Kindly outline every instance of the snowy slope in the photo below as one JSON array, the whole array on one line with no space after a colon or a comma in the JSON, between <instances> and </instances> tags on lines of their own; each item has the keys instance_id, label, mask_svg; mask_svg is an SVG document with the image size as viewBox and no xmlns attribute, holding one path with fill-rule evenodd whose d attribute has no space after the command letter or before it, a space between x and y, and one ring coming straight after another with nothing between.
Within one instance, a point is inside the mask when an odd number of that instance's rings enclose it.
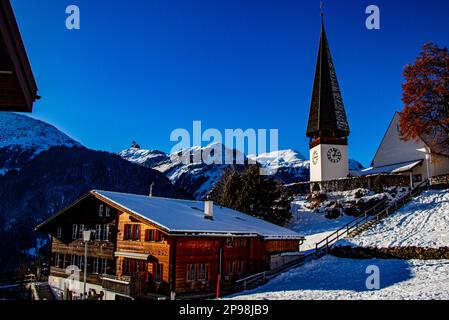
<instances>
[{"instance_id":1,"label":"snowy slope","mask_svg":"<svg viewBox=\"0 0 449 320\"><path fill-rule=\"evenodd\" d=\"M422 261L414 260L409 261L401 260L357 260L337 258L329 255L321 259L310 262L305 265L282 274L265 285L253 291L241 293L232 297L233 299L250 300L260 300L264 299L273 300L445 300L449 299L449 282L447 281L449 273L449 260ZM380 290L371 291L367 289L365 284L368 276L366 272L368 266L378 266L380 273Z\"/></svg>"},{"instance_id":2,"label":"snowy slope","mask_svg":"<svg viewBox=\"0 0 449 320\"><path fill-rule=\"evenodd\" d=\"M441 190L439 191L429 191L425 192L396 213L382 221L375 227L354 238L341 241L337 244L342 246L347 245L353 246L382 248L395 247L405 247L412 246L416 247L435 248L447 247L449 244L449 190Z\"/></svg>"},{"instance_id":3,"label":"snowy slope","mask_svg":"<svg viewBox=\"0 0 449 320\"><path fill-rule=\"evenodd\" d=\"M57 129L57 128L42 121L18 114L6 112L0 112L0 148L12 146L16 145L25 148L33 148L38 152L49 149L50 147L59 145L71 147L74 146L79 146L80 144Z\"/></svg>"},{"instance_id":4,"label":"snowy slope","mask_svg":"<svg viewBox=\"0 0 449 320\"><path fill-rule=\"evenodd\" d=\"M11 169L20 169L23 165L31 160L40 153L49 149L54 146L66 146L68 147L81 146L80 144L53 126L46 123L23 115L6 112L0 112L0 175Z\"/></svg>"}]
</instances>

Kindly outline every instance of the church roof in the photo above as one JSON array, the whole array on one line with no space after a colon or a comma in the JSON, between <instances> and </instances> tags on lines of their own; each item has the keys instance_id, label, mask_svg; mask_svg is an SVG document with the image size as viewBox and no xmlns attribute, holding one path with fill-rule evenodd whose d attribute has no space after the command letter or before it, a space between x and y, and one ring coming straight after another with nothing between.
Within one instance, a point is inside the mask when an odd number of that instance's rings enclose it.
<instances>
[{"instance_id":1,"label":"church roof","mask_svg":"<svg viewBox=\"0 0 449 320\"><path fill-rule=\"evenodd\" d=\"M339 85L328 42L324 26L324 18L322 23L320 43L314 81L313 92L307 131L307 136L312 138L326 134L334 134L338 137L345 137L349 136L350 130Z\"/></svg>"}]
</instances>

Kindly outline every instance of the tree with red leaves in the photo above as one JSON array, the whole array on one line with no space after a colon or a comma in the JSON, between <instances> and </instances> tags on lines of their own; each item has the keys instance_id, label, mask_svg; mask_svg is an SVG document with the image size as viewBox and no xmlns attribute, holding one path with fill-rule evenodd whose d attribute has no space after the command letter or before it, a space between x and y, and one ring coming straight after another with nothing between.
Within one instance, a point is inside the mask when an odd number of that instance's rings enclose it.
<instances>
[{"instance_id":1,"label":"tree with red leaves","mask_svg":"<svg viewBox=\"0 0 449 320\"><path fill-rule=\"evenodd\" d=\"M404 76L407 81L403 85L403 97L404 109L401 114L400 125L401 136L403 140L417 140L421 139L433 149L443 149L445 154L449 147L449 52L447 48L440 48L431 42L423 46L422 52L413 65L407 65L404 70Z\"/></svg>"}]
</instances>

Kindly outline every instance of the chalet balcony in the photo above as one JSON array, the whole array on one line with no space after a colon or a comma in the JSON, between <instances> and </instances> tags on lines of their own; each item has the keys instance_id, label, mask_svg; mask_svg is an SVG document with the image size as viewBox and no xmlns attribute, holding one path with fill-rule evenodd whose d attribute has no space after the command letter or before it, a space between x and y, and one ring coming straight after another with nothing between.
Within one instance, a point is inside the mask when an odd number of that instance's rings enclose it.
<instances>
[{"instance_id":1,"label":"chalet balcony","mask_svg":"<svg viewBox=\"0 0 449 320\"><path fill-rule=\"evenodd\" d=\"M120 277L109 275L104 275L101 277L102 283L102 287L106 290L122 295L132 297L141 295L145 293L146 287L142 277L138 275L130 276L120 276Z\"/></svg>"}]
</instances>

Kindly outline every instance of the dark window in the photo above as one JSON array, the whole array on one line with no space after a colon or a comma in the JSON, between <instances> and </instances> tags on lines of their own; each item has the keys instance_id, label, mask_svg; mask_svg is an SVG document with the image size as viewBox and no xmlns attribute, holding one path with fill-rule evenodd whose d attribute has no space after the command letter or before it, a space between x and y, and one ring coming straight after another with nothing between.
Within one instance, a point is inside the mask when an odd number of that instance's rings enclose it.
<instances>
[{"instance_id":1,"label":"dark window","mask_svg":"<svg viewBox=\"0 0 449 320\"><path fill-rule=\"evenodd\" d=\"M132 240L139 241L140 241L141 227L140 225L133 225L133 235Z\"/></svg>"},{"instance_id":2,"label":"dark window","mask_svg":"<svg viewBox=\"0 0 449 320\"><path fill-rule=\"evenodd\" d=\"M140 237L141 227L140 225L135 225L127 224L126 226L125 224L124 236L124 240L127 240L140 241Z\"/></svg>"},{"instance_id":3,"label":"dark window","mask_svg":"<svg viewBox=\"0 0 449 320\"><path fill-rule=\"evenodd\" d=\"M231 275L236 274L240 274L244 273L244 262L239 260L240 261L227 261L225 266L225 270L226 274Z\"/></svg>"},{"instance_id":4,"label":"dark window","mask_svg":"<svg viewBox=\"0 0 449 320\"><path fill-rule=\"evenodd\" d=\"M209 271L210 265L208 264L199 264L199 269L198 280L204 282L209 281Z\"/></svg>"},{"instance_id":5,"label":"dark window","mask_svg":"<svg viewBox=\"0 0 449 320\"><path fill-rule=\"evenodd\" d=\"M63 230L62 232L62 227L57 227L57 239L61 239L62 238L62 234Z\"/></svg>"},{"instance_id":6,"label":"dark window","mask_svg":"<svg viewBox=\"0 0 449 320\"><path fill-rule=\"evenodd\" d=\"M100 258L94 258L93 261L93 266L92 271L94 274L98 274L100 269L99 270L100 264Z\"/></svg>"},{"instance_id":7,"label":"dark window","mask_svg":"<svg viewBox=\"0 0 449 320\"><path fill-rule=\"evenodd\" d=\"M64 255L58 252L56 254L55 252L54 261L54 266L57 268L61 268L63 267L63 263Z\"/></svg>"},{"instance_id":8,"label":"dark window","mask_svg":"<svg viewBox=\"0 0 449 320\"><path fill-rule=\"evenodd\" d=\"M106 259L101 259L101 271L100 269L101 274L107 274L108 260Z\"/></svg>"},{"instance_id":9,"label":"dark window","mask_svg":"<svg viewBox=\"0 0 449 320\"><path fill-rule=\"evenodd\" d=\"M124 235L123 239L126 240L131 240L132 230L132 225L126 224L124 227Z\"/></svg>"},{"instance_id":10,"label":"dark window","mask_svg":"<svg viewBox=\"0 0 449 320\"><path fill-rule=\"evenodd\" d=\"M147 229L145 233L145 241L149 242L154 241L154 234L156 230L152 229Z\"/></svg>"},{"instance_id":11,"label":"dark window","mask_svg":"<svg viewBox=\"0 0 449 320\"><path fill-rule=\"evenodd\" d=\"M163 265L161 264L156 263L154 264L153 265L153 271L154 281L157 282L162 282L163 276Z\"/></svg>"},{"instance_id":12,"label":"dark window","mask_svg":"<svg viewBox=\"0 0 449 320\"><path fill-rule=\"evenodd\" d=\"M196 281L196 265L194 264L188 264L187 267L187 282L192 282Z\"/></svg>"},{"instance_id":13,"label":"dark window","mask_svg":"<svg viewBox=\"0 0 449 320\"><path fill-rule=\"evenodd\" d=\"M85 228L84 224L80 224L78 230L78 239L83 239L83 232L85 229Z\"/></svg>"},{"instance_id":14,"label":"dark window","mask_svg":"<svg viewBox=\"0 0 449 320\"><path fill-rule=\"evenodd\" d=\"M108 225L103 225L102 240L105 241L109 241L109 232L110 226Z\"/></svg>"},{"instance_id":15,"label":"dark window","mask_svg":"<svg viewBox=\"0 0 449 320\"><path fill-rule=\"evenodd\" d=\"M73 224L72 227L72 239L74 240L78 239L78 226L77 224Z\"/></svg>"},{"instance_id":16,"label":"dark window","mask_svg":"<svg viewBox=\"0 0 449 320\"><path fill-rule=\"evenodd\" d=\"M101 240L102 232L102 226L101 224L97 224L95 227L95 239L96 241L100 241Z\"/></svg>"},{"instance_id":17,"label":"dark window","mask_svg":"<svg viewBox=\"0 0 449 320\"><path fill-rule=\"evenodd\" d=\"M145 232L145 241L152 242L162 242L163 240L163 235L160 231L153 229L147 229Z\"/></svg>"},{"instance_id":18,"label":"dark window","mask_svg":"<svg viewBox=\"0 0 449 320\"><path fill-rule=\"evenodd\" d=\"M103 204L99 206L99 217L103 217L104 213L104 205Z\"/></svg>"}]
</instances>

